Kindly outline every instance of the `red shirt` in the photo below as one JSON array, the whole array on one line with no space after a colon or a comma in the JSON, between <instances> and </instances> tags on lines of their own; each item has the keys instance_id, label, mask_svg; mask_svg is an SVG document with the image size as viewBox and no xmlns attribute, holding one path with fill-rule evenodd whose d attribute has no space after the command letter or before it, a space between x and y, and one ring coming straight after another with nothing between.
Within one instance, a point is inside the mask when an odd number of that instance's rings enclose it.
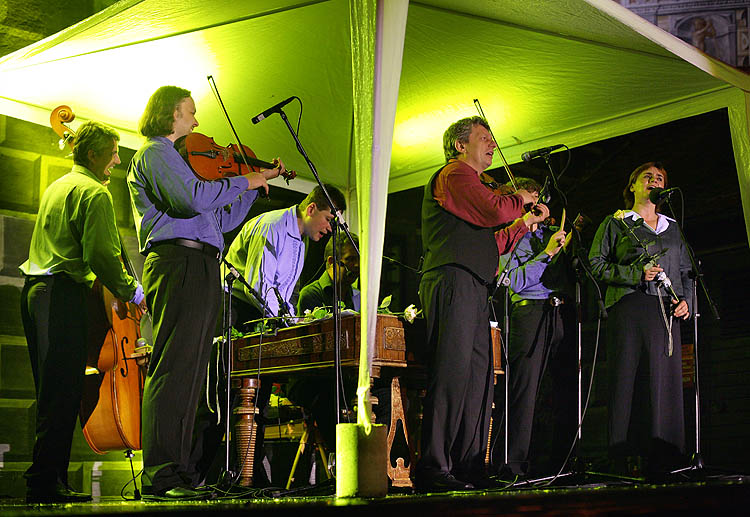
<instances>
[{"instance_id":1,"label":"red shirt","mask_svg":"<svg viewBox=\"0 0 750 517\"><path fill-rule=\"evenodd\" d=\"M513 220L512 224L495 232L495 237L500 255L508 254L516 242L527 232L528 228L521 218L523 207L523 198L518 195L497 195L480 181L478 172L471 166L460 160L453 160L446 165L438 175L433 184L433 197L443 209L467 222L480 227L496 227Z\"/></svg>"}]
</instances>

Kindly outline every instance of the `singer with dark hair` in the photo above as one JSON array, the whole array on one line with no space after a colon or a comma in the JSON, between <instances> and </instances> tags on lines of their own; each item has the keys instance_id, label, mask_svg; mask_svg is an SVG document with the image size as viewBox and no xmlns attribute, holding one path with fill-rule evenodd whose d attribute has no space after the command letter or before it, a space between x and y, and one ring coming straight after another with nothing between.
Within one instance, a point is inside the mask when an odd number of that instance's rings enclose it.
<instances>
[{"instance_id":1,"label":"singer with dark hair","mask_svg":"<svg viewBox=\"0 0 750 517\"><path fill-rule=\"evenodd\" d=\"M522 237L513 252L500 257L500 267L509 269L511 307L509 335L508 459L502 470L509 475L526 476L533 470L539 471L541 464L532 465L529 457L536 402L544 374L548 367L553 384L552 395L552 439L544 452L550 456L551 467L559 468L574 437L576 425L575 402L576 398L575 309L572 293L572 270L568 253L563 252L566 235L564 230L544 223L533 224ZM542 188L534 179L516 178L518 186L537 195ZM502 402L496 401L496 407L502 407Z\"/></svg>"},{"instance_id":2,"label":"singer with dark hair","mask_svg":"<svg viewBox=\"0 0 750 517\"><path fill-rule=\"evenodd\" d=\"M425 257L419 293L426 320L427 341L429 350L427 390L423 408L422 455L416 467L415 486L420 493L491 487L484 465L493 393L492 350L490 334L490 293L494 289L499 259L528 229L529 224L542 221L548 214L547 208L540 204L541 219L519 219L501 231L496 228L521 216L524 204L534 202L533 195L522 189L513 195L497 195L481 183L480 174L490 166L496 146L484 118L472 117L457 121L446 130L443 138L446 164L433 175L426 186L422 206L422 240Z\"/></svg>"},{"instance_id":3,"label":"singer with dark hair","mask_svg":"<svg viewBox=\"0 0 750 517\"><path fill-rule=\"evenodd\" d=\"M195 465L190 460L194 419L209 357L215 324L221 303L220 259L224 244L223 234L241 224L258 195L256 188L268 189L267 181L284 171L283 163L274 169L213 181L200 181L174 147L174 142L197 127L196 108L189 91L173 86L158 88L149 100L138 127L147 140L134 156L129 166L127 178L141 254L145 255L143 279L147 305L153 316L153 347L144 389L142 411L143 463L143 492L145 498L170 500L200 498L208 495L193 490Z\"/></svg>"},{"instance_id":4,"label":"singer with dark hair","mask_svg":"<svg viewBox=\"0 0 750 517\"><path fill-rule=\"evenodd\" d=\"M624 190L625 210L606 217L597 230L589 256L594 275L607 285L605 304L609 312L607 323L607 357L609 374L609 452L613 470L620 474L633 472L627 463L638 456L646 459L645 471L649 476L660 477L684 460L684 428L680 320L689 318L691 311L693 284L689 277L690 263L675 220L658 213L656 205L648 198L652 189L666 187L666 171L659 163L650 162L640 166L633 171ZM677 298L670 300L670 292Z\"/></svg>"}]
</instances>

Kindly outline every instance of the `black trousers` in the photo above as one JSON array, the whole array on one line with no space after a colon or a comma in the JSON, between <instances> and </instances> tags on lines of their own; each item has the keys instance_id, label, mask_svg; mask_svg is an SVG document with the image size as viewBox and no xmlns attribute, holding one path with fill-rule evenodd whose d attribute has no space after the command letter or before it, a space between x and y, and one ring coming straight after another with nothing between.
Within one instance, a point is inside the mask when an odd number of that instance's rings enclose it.
<instances>
[{"instance_id":1,"label":"black trousers","mask_svg":"<svg viewBox=\"0 0 750 517\"><path fill-rule=\"evenodd\" d=\"M451 472L460 479L465 480L483 469L486 449L493 392L492 355L489 321L489 296L487 287L467 271L450 265L426 272L421 279L419 293L426 319L427 341L431 356L429 360L427 392L424 400L422 434L422 456L417 466L417 476L440 472Z\"/></svg>"},{"instance_id":2,"label":"black trousers","mask_svg":"<svg viewBox=\"0 0 750 517\"><path fill-rule=\"evenodd\" d=\"M224 359L226 350L223 345L212 345L209 355L208 370L208 381L201 386L193 432L193 447L190 454L189 471L186 476L191 484L195 485L204 482L212 484L218 481L218 477L226 466L226 449L221 446L225 435L227 415L230 419L230 433L234 425L231 414L234 403L234 394L230 393L230 407L226 408L226 363ZM257 487L267 485L269 480L263 467L264 442L263 437L268 420L264 414L270 398L273 383L271 379L263 378L254 403L259 410L254 419L254 431L256 435L253 483ZM233 327L247 331L251 330L251 326L244 326L245 322L257 320L261 315L257 309L244 301L232 296L229 322ZM233 446L230 455L230 470L237 472L245 452L235 450ZM223 310L218 310L214 335L225 335Z\"/></svg>"},{"instance_id":3,"label":"black trousers","mask_svg":"<svg viewBox=\"0 0 750 517\"><path fill-rule=\"evenodd\" d=\"M517 475L529 472L529 455L536 403L542 378L548 366L553 386L552 392L554 439L549 445L552 460L563 460L574 437L577 421L575 406L577 385L576 381L575 324L574 305L553 306L548 303L517 306L512 307L509 334L509 375L508 468Z\"/></svg>"},{"instance_id":4,"label":"black trousers","mask_svg":"<svg viewBox=\"0 0 750 517\"><path fill-rule=\"evenodd\" d=\"M673 319L672 332L674 346L672 355L668 356L667 332L659 304L664 302L668 316L671 302L638 291L625 296L610 309L607 324L608 345L607 360L610 373L609 386L609 438L610 452L613 456L642 454L651 458L652 467L659 468L655 463L673 462L684 449L685 432L683 400L680 319Z\"/></svg>"},{"instance_id":5,"label":"black trousers","mask_svg":"<svg viewBox=\"0 0 750 517\"><path fill-rule=\"evenodd\" d=\"M21 299L21 312L36 390L36 435L32 463L25 475L28 487L39 489L53 488L57 483L67 484L67 475L73 435L81 403L87 354L87 298L90 290L83 284L74 281L64 274L51 276L28 277L22 290Z\"/></svg>"},{"instance_id":6,"label":"black trousers","mask_svg":"<svg viewBox=\"0 0 750 517\"><path fill-rule=\"evenodd\" d=\"M143 489L157 492L178 486L190 485L194 476L195 466L191 461L194 422L199 399L204 383L216 321L221 301L220 269L216 258L201 251L172 244L163 244L154 248L144 262L143 281L147 304L152 315L154 343L144 390L142 412L142 432L144 471Z\"/></svg>"}]
</instances>

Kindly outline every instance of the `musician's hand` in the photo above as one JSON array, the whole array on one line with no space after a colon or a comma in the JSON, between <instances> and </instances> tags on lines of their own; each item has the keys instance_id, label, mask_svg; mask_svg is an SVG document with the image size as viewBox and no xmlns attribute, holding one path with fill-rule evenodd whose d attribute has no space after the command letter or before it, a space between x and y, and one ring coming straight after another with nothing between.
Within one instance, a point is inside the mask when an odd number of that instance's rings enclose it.
<instances>
[{"instance_id":1,"label":"musician's hand","mask_svg":"<svg viewBox=\"0 0 750 517\"><path fill-rule=\"evenodd\" d=\"M287 172L284 164L279 157L273 160L273 164L277 166L272 169L260 169L266 179L269 180L277 177Z\"/></svg>"},{"instance_id":2,"label":"musician's hand","mask_svg":"<svg viewBox=\"0 0 750 517\"><path fill-rule=\"evenodd\" d=\"M673 305L677 305L673 309L673 315L682 319L686 319L690 316L688 306L685 300L678 301L672 300Z\"/></svg>"},{"instance_id":3,"label":"musician's hand","mask_svg":"<svg viewBox=\"0 0 750 517\"><path fill-rule=\"evenodd\" d=\"M523 206L536 203L538 199L538 193L531 193L524 189L520 189L514 194L520 195L523 200Z\"/></svg>"},{"instance_id":4,"label":"musician's hand","mask_svg":"<svg viewBox=\"0 0 750 517\"><path fill-rule=\"evenodd\" d=\"M657 264L647 268L644 265L643 281L653 281L659 273L664 270Z\"/></svg>"},{"instance_id":5,"label":"musician's hand","mask_svg":"<svg viewBox=\"0 0 750 517\"><path fill-rule=\"evenodd\" d=\"M561 229L554 233L551 237L544 251L551 257L555 256L563 247L566 241L566 232Z\"/></svg>"},{"instance_id":6,"label":"musician's hand","mask_svg":"<svg viewBox=\"0 0 750 517\"><path fill-rule=\"evenodd\" d=\"M550 213L548 207L542 203L538 203L528 212L524 214L523 219L526 225L530 228L534 225L542 222L549 217Z\"/></svg>"},{"instance_id":7,"label":"musician's hand","mask_svg":"<svg viewBox=\"0 0 750 517\"><path fill-rule=\"evenodd\" d=\"M269 186L267 182L266 178L263 173L255 172L250 172L250 173L243 175L248 181L248 190L254 190L252 189L262 188L265 192L267 196L269 191ZM270 170L276 170L275 168Z\"/></svg>"}]
</instances>

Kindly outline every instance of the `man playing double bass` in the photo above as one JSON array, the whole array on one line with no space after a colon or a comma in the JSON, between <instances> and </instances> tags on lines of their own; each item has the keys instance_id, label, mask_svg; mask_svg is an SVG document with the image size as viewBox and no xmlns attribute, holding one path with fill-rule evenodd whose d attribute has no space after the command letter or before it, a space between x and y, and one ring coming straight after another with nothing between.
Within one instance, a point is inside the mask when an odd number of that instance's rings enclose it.
<instances>
[{"instance_id":1,"label":"man playing double bass","mask_svg":"<svg viewBox=\"0 0 750 517\"><path fill-rule=\"evenodd\" d=\"M27 488L26 500L30 503L80 502L91 500L91 495L72 491L68 484L67 473L74 430L81 403L87 354L88 328L87 314L89 292L96 278L119 298L138 304L145 310L143 290L136 280L126 273L120 260L121 244L117 230L111 194L104 185L110 176L111 168L120 163L118 152L119 134L98 122L87 122L80 127L73 146L74 167L69 173L52 183L44 192L33 231L28 260L20 266L25 282L21 296L21 311L36 389L36 436L32 464L26 472Z\"/></svg>"},{"instance_id":2,"label":"man playing double bass","mask_svg":"<svg viewBox=\"0 0 750 517\"><path fill-rule=\"evenodd\" d=\"M223 235L243 222L258 194L257 187L268 191L267 181L285 171L283 164L274 169L211 181L200 181L173 145L177 139L192 132L198 123L195 117L196 107L189 91L173 86L165 86L158 89L149 100L139 124L139 132L148 139L131 161L127 178L141 253L145 255L143 279L147 304L152 314L154 343L144 390L142 411L143 475L144 498L165 500L198 499L210 495L192 489L197 480L191 453L196 410L209 358L214 329L221 301L221 283L219 261L224 248Z\"/></svg>"}]
</instances>

